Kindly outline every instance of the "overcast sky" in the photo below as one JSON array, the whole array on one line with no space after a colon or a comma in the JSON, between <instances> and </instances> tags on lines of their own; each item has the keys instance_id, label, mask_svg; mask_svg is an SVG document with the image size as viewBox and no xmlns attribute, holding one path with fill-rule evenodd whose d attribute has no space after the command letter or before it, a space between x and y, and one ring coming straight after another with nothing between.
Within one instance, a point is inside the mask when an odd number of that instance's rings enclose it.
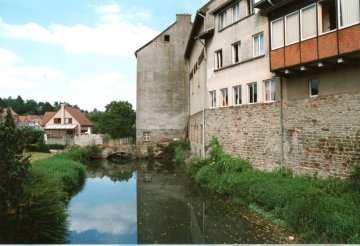
<instances>
[{"instance_id":1,"label":"overcast sky","mask_svg":"<svg viewBox=\"0 0 360 246\"><path fill-rule=\"evenodd\" d=\"M53 103L55 101L65 101L90 111L94 109L104 110L105 105L114 100L127 100L135 107L136 101L136 60L134 52L161 32L175 21L177 13L188 13L193 15L208 0L63 0L59 1L51 0L0 0L0 98L23 96L23 100L31 99Z\"/></svg>"}]
</instances>

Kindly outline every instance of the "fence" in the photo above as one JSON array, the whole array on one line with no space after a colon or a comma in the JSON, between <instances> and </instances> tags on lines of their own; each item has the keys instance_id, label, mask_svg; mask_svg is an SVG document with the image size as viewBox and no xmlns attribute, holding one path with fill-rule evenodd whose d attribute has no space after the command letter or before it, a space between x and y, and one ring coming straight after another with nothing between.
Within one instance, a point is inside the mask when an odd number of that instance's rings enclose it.
<instances>
[{"instance_id":1,"label":"fence","mask_svg":"<svg viewBox=\"0 0 360 246\"><path fill-rule=\"evenodd\" d=\"M119 144L121 145L122 144L131 144L135 143L135 141L134 137L128 137L124 138L120 138L119 140Z\"/></svg>"}]
</instances>

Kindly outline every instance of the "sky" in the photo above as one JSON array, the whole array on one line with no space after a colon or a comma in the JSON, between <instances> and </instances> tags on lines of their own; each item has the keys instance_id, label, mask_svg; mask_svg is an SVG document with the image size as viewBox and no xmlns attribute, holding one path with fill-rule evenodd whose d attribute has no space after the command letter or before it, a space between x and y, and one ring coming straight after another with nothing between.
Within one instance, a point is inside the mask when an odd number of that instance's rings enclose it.
<instances>
[{"instance_id":1,"label":"sky","mask_svg":"<svg viewBox=\"0 0 360 246\"><path fill-rule=\"evenodd\" d=\"M208 0L63 0L59 1L51 0L0 0L0 98L6 98L10 97L15 98L19 95L25 100L33 99L38 102L42 101L55 102L67 102L73 105L77 104L81 109L91 111L95 108L103 111L106 105L113 101L129 101L136 110L136 59L134 52L163 31L176 20L176 14L195 14L197 9L201 8Z\"/></svg>"}]
</instances>

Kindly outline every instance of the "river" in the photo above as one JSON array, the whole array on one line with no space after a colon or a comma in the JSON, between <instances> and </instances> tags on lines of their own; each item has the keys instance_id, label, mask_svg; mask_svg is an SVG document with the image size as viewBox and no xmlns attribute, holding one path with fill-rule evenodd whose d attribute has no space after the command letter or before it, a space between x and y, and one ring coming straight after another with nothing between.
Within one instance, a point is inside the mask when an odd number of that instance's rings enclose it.
<instances>
[{"instance_id":1,"label":"river","mask_svg":"<svg viewBox=\"0 0 360 246\"><path fill-rule=\"evenodd\" d=\"M171 163L167 163L139 161L120 165L104 161L92 163L87 169L87 177L83 190L71 199L68 207L69 219L69 232L67 237L68 243L95 244L151 244L155 243L164 244L179 244L202 243L220 244L247 243L257 244L270 243L286 243L286 235L284 231L255 214L245 207L236 205L220 196L201 188L188 179L182 170Z\"/></svg>"}]
</instances>

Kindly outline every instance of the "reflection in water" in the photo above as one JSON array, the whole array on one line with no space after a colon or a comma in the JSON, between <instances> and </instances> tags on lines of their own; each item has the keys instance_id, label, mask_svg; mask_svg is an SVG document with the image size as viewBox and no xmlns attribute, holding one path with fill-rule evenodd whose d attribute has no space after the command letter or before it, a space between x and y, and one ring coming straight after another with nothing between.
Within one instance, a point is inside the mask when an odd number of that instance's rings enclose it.
<instances>
[{"instance_id":1,"label":"reflection in water","mask_svg":"<svg viewBox=\"0 0 360 246\"><path fill-rule=\"evenodd\" d=\"M136 221L137 217L136 204L136 174L130 173L132 177L126 176L127 182L114 182L111 178L106 176L99 178L100 177L87 178L83 191L71 200L69 207L69 232L68 239L70 243L137 243L137 228ZM100 176L104 176L102 171L96 171ZM119 171L112 171L111 174L117 174Z\"/></svg>"},{"instance_id":2,"label":"reflection in water","mask_svg":"<svg viewBox=\"0 0 360 246\"><path fill-rule=\"evenodd\" d=\"M152 163L142 162L136 164L118 165L109 163L95 164L88 169L88 177L83 191L73 198L69 207L70 221L70 228L68 239L70 243L140 243L144 244L155 243L169 243L185 244L192 243L283 243L286 236L283 231L265 221L260 217L253 214L246 208L234 205L221 197L203 190L193 183L180 171L172 165L166 165L156 162ZM137 165L137 172L133 171Z\"/></svg>"}]
</instances>

